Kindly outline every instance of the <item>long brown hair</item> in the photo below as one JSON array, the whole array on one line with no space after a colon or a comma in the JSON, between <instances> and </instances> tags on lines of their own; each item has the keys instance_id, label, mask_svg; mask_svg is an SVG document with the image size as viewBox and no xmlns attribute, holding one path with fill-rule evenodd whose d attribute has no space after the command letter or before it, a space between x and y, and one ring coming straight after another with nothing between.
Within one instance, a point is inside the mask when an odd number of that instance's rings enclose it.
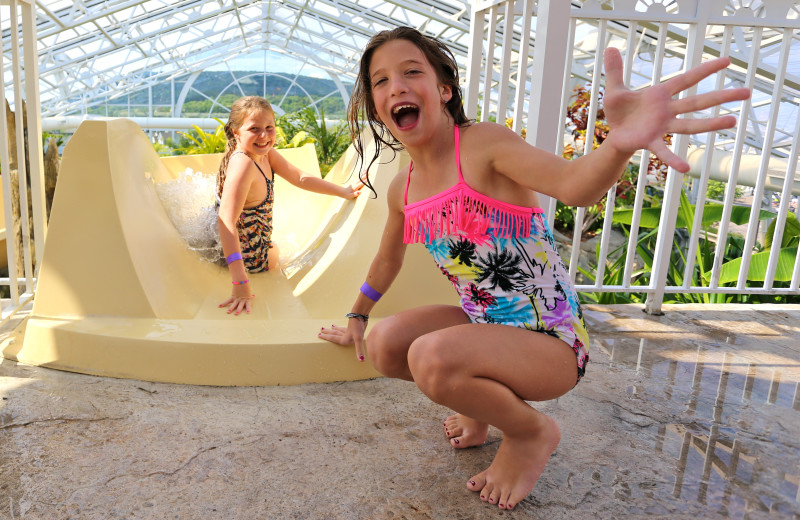
<instances>
[{"instance_id":1,"label":"long brown hair","mask_svg":"<svg viewBox=\"0 0 800 520\"><path fill-rule=\"evenodd\" d=\"M425 35L410 27L401 26L392 30L381 31L373 36L366 45L360 61L360 66L348 107L348 120L351 136L362 165L366 165L358 177L375 193L368 176L368 170L378 159L383 147L388 147L396 152L402 150L402 145L388 130L384 124L378 119L369 74L370 63L374 52L382 45L392 40L403 39L409 41L420 49L436 72L440 83L450 87L453 97L444 105L458 126L470 123L464 111L460 86L458 68L454 55L446 45L436 38ZM361 133L364 128L361 121L362 116L366 120L366 124L377 144L373 157L368 159L364 157L365 147L361 140Z\"/></svg>"},{"instance_id":2,"label":"long brown hair","mask_svg":"<svg viewBox=\"0 0 800 520\"><path fill-rule=\"evenodd\" d=\"M270 113L274 116L274 111L270 103L264 98L257 96L247 96L237 99L232 105L228 120L224 126L224 130L227 138L225 153L220 163L217 178L217 196L221 198L225 179L227 167L231 156L237 145L234 129L240 128L247 117L256 112L261 111L266 111Z\"/></svg>"}]
</instances>

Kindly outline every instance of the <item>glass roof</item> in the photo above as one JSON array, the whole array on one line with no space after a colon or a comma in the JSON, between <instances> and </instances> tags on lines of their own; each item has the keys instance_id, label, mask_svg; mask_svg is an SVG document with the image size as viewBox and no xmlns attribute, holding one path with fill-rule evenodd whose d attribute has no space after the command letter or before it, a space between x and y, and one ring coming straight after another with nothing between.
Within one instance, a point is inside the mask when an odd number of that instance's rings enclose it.
<instances>
[{"instance_id":1,"label":"glass roof","mask_svg":"<svg viewBox=\"0 0 800 520\"><path fill-rule=\"evenodd\" d=\"M243 56L261 55L265 70L285 69L288 59L307 65L306 72L324 73L343 82L352 82L361 49L374 32L400 25L411 25L443 39L464 59L466 55L469 26L469 2L454 0L438 1L318 0L241 0L229 1L185 0L177 1L155 0L37 0L36 5L39 16L37 27L40 53L40 88L43 117L80 113L114 98L191 73L222 65Z\"/></svg>"}]
</instances>

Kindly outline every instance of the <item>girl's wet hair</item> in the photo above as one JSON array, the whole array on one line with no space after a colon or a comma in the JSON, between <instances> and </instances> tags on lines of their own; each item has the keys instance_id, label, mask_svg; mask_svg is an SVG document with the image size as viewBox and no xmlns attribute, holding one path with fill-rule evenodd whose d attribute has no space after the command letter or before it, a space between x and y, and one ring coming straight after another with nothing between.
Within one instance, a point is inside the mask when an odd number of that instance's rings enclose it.
<instances>
[{"instance_id":1,"label":"girl's wet hair","mask_svg":"<svg viewBox=\"0 0 800 520\"><path fill-rule=\"evenodd\" d=\"M248 117L256 112L262 111L266 111L270 113L274 116L274 111L270 103L264 98L257 96L247 96L237 99L232 105L228 120L224 126L224 130L227 138L225 153L221 161L217 176L217 196L221 197L227 169L230 157L235 149L237 145L234 129L240 128Z\"/></svg>"},{"instance_id":2,"label":"girl's wet hair","mask_svg":"<svg viewBox=\"0 0 800 520\"><path fill-rule=\"evenodd\" d=\"M381 122L377 117L377 113L373 98L369 70L373 53L385 43L400 39L407 40L419 48L436 72L440 83L449 86L452 92L452 97L444 106L453 118L456 125L463 125L469 123L463 107L462 94L459 84L458 68L454 55L444 43L437 39L423 34L411 27L399 27L394 29L380 32L373 36L366 45L360 61L360 67L348 108L348 119L351 136L360 159L361 169L360 178L375 195L375 191L369 180L368 169L377 161L384 146L388 147L396 152L402 150L402 146ZM365 126L369 128L376 145L374 155L369 158L364 158L365 148L361 134Z\"/></svg>"}]
</instances>

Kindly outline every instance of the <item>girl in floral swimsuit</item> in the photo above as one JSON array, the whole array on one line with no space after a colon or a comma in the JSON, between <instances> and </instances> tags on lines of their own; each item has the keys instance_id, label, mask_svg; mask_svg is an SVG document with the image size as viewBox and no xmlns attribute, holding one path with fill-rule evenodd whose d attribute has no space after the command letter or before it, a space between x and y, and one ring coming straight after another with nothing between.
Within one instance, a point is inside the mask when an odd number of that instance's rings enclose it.
<instances>
[{"instance_id":1,"label":"girl in floral swimsuit","mask_svg":"<svg viewBox=\"0 0 800 520\"><path fill-rule=\"evenodd\" d=\"M340 186L304 172L289 163L273 147L276 135L274 113L270 104L261 97L249 96L238 99L232 106L229 118L224 128L228 140L217 178L218 216L218 229L221 243L231 276L233 288L231 297L220 304L230 313L250 312L250 300L253 296L249 284L248 272L268 271L271 244L272 222L272 209L274 197L274 174L279 175L298 187L314 192L335 195L348 199L357 197L361 187Z\"/></svg>"},{"instance_id":2,"label":"girl in floral swimsuit","mask_svg":"<svg viewBox=\"0 0 800 520\"><path fill-rule=\"evenodd\" d=\"M646 147L678 171L688 171L688 163L666 149L663 134L702 132L735 126L734 116L687 120L675 116L750 96L748 89L730 89L677 99L678 94L729 64L727 57L711 61L658 85L634 92L623 87L621 54L613 49L606 50L605 114L611 129L602 146L573 162L532 146L501 124L469 122L464 113L454 55L440 42L406 26L374 35L364 50L349 109L352 133L357 139L361 129L360 116L364 116L374 139L382 146L405 149L414 161L407 172L400 172L388 188L388 218L379 247L345 327L322 328L320 337L342 345L355 344L356 357L363 362L365 348L374 367L384 375L412 381L432 400L457 411L444 421L444 432L453 448L483 445L491 424L503 432L503 440L490 467L468 479L467 488L478 493L482 501L510 510L530 493L561 438L557 423L527 403L555 399L573 388L584 372L588 358L588 338L573 286L558 256L539 205L537 192L552 196L569 205L591 205L601 198L621 175L635 151ZM369 312L397 276L409 243L423 243L460 295L460 305L431 305L404 311L375 323L364 341Z\"/></svg>"}]
</instances>

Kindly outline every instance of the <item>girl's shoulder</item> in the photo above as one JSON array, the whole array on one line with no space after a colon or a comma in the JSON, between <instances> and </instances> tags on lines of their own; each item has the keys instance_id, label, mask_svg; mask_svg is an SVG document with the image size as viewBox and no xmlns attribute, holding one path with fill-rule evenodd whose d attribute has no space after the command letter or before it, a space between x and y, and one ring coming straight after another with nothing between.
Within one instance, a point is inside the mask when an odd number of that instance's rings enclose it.
<instances>
[{"instance_id":1,"label":"girl's shoulder","mask_svg":"<svg viewBox=\"0 0 800 520\"><path fill-rule=\"evenodd\" d=\"M481 142L503 140L514 137L519 138L519 136L510 129L504 125L492 122L480 122L460 127L460 138L462 142L470 143L471 142Z\"/></svg>"}]
</instances>

